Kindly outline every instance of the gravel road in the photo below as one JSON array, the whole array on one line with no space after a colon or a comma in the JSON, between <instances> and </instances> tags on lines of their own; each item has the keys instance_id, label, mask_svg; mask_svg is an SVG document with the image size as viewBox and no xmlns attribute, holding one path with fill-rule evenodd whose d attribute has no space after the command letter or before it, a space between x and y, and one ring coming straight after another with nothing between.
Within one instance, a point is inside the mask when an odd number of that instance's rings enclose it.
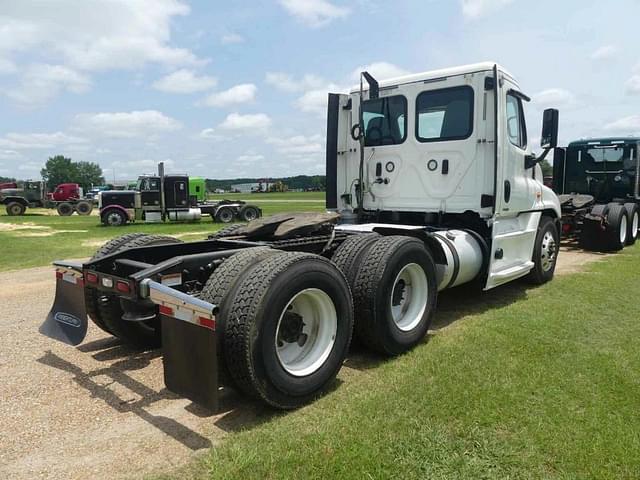
<instances>
[{"instance_id":1,"label":"gravel road","mask_svg":"<svg viewBox=\"0 0 640 480\"><path fill-rule=\"evenodd\" d=\"M0 380L0 479L60 478L70 479L101 478L138 478L155 471L167 471L184 464L198 451L202 452L221 441L227 433L262 422L271 415L269 411L230 392L223 393L221 412L214 414L168 392L163 384L160 352L134 352L91 325L85 343L76 348L57 343L38 334L37 330L52 304L55 285L53 271L49 266L0 274ZM574 272L603 256L564 248L558 263L558 274ZM441 310L434 325L436 330L460 318L463 312L456 312L457 302L444 294L440 303ZM367 362L366 355L352 354L340 375L347 382L362 361ZM501 296L489 293L488 304Z\"/></svg>"}]
</instances>

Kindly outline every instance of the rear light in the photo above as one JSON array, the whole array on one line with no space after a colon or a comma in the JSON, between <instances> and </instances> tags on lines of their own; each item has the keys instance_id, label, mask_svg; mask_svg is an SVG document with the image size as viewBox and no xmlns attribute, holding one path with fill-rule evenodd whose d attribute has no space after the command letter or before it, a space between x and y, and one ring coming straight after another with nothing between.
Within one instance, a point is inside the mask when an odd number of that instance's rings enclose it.
<instances>
[{"instance_id":1,"label":"rear light","mask_svg":"<svg viewBox=\"0 0 640 480\"><path fill-rule=\"evenodd\" d=\"M116 290L122 293L128 294L131 293L131 287L128 281L119 280L117 281L116 282Z\"/></svg>"},{"instance_id":2,"label":"rear light","mask_svg":"<svg viewBox=\"0 0 640 480\"><path fill-rule=\"evenodd\" d=\"M97 284L98 282L98 275L95 273L90 272L86 272L85 277L85 278L88 283Z\"/></svg>"},{"instance_id":3,"label":"rear light","mask_svg":"<svg viewBox=\"0 0 640 480\"><path fill-rule=\"evenodd\" d=\"M56 279L61 280L63 277L63 273L60 271L56 271Z\"/></svg>"},{"instance_id":4,"label":"rear light","mask_svg":"<svg viewBox=\"0 0 640 480\"><path fill-rule=\"evenodd\" d=\"M570 232L572 227L571 226L570 224L566 224L566 223L562 225L562 229L565 234Z\"/></svg>"}]
</instances>

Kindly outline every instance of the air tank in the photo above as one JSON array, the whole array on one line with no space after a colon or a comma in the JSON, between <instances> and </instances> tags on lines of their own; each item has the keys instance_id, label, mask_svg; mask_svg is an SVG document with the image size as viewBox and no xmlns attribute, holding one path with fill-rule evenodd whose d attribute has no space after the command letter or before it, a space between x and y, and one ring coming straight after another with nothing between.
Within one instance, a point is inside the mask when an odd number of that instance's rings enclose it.
<instances>
[{"instance_id":1,"label":"air tank","mask_svg":"<svg viewBox=\"0 0 640 480\"><path fill-rule=\"evenodd\" d=\"M463 284L471 281L476 278L482 269L484 258L483 250L479 241L474 234L461 230L447 230L434 232L435 238L440 242L446 258L447 264L436 264L437 269L438 291L442 290Z\"/></svg>"}]
</instances>

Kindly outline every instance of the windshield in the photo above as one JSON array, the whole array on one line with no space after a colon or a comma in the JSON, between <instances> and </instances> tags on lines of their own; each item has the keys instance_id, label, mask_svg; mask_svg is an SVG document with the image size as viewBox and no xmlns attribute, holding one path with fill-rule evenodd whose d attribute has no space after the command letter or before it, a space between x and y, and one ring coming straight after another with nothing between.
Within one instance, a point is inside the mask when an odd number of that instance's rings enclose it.
<instances>
[{"instance_id":1,"label":"windshield","mask_svg":"<svg viewBox=\"0 0 640 480\"><path fill-rule=\"evenodd\" d=\"M588 147L578 151L578 163L583 161L596 163L605 162L623 162L631 158L631 146L620 145L618 146L596 147Z\"/></svg>"},{"instance_id":2,"label":"windshield","mask_svg":"<svg viewBox=\"0 0 640 480\"><path fill-rule=\"evenodd\" d=\"M407 110L407 101L405 97L399 95L388 97L380 98L363 102L363 119L365 139L365 146L375 146L399 144L403 142L406 136L406 128L405 121Z\"/></svg>"}]
</instances>

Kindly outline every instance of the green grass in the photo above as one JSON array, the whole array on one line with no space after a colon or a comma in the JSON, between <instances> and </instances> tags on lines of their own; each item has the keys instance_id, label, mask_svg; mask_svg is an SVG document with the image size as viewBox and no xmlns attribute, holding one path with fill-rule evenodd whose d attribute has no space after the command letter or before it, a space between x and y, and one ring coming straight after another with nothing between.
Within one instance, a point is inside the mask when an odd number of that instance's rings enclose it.
<instances>
[{"instance_id":1,"label":"green grass","mask_svg":"<svg viewBox=\"0 0 640 480\"><path fill-rule=\"evenodd\" d=\"M538 289L519 282L482 294L456 289L441 295L435 326L449 325L403 357L387 360L352 354L336 388L318 401L297 411L281 414L259 410L257 422L229 436L203 459L175 475L199 478L436 478L459 479L500 478L640 478L640 350L637 343L640 336L640 280L640 245L592 266L586 272L562 277Z\"/></svg>"},{"instance_id":2,"label":"green grass","mask_svg":"<svg viewBox=\"0 0 640 480\"><path fill-rule=\"evenodd\" d=\"M19 217L8 217L3 207L0 211L0 271L46 265L57 259L89 257L94 253L100 244L112 238L126 233L137 232L156 234L177 235L185 241L205 238L208 234L219 230L224 225L211 222L210 216L205 217L198 223L130 224L121 228L101 226L98 216L81 217L75 214L69 217L59 217L53 210L29 209L27 215ZM318 200L319 195L323 200L323 193L292 193L278 194L252 194L246 199L262 208L264 216L282 212L324 211L324 202Z\"/></svg>"}]
</instances>

